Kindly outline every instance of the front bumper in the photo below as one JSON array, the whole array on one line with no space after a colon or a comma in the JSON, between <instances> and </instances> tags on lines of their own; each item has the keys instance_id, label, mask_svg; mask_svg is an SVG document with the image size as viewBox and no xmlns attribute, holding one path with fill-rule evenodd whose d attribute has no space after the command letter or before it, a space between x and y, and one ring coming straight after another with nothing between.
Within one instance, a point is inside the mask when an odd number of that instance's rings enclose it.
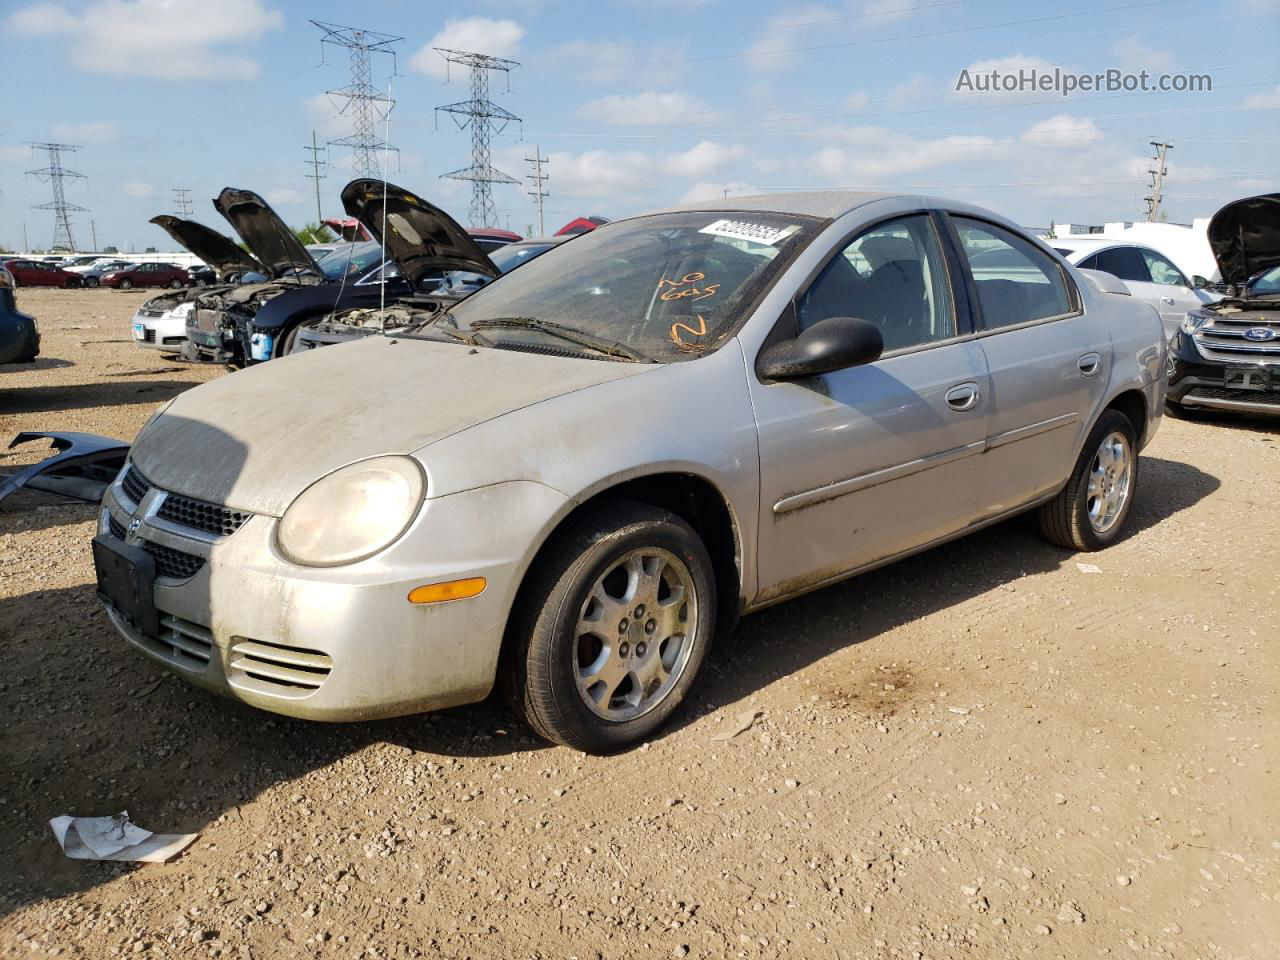
<instances>
[{"instance_id":1,"label":"front bumper","mask_svg":"<svg viewBox=\"0 0 1280 960\"><path fill-rule=\"evenodd\" d=\"M187 338L187 315L175 316L168 311L160 315L144 314L140 311L134 315L131 325L132 338L139 347L173 352L181 349Z\"/></svg>"},{"instance_id":2,"label":"front bumper","mask_svg":"<svg viewBox=\"0 0 1280 960\"><path fill-rule=\"evenodd\" d=\"M1206 357L1198 350L1192 337L1181 331L1171 341L1168 400L1181 406L1263 414L1280 416L1280 364L1269 362L1254 363L1226 361Z\"/></svg>"},{"instance_id":3,"label":"front bumper","mask_svg":"<svg viewBox=\"0 0 1280 960\"><path fill-rule=\"evenodd\" d=\"M198 559L200 568L186 578L159 576L153 594L161 621L160 636L144 636L108 606L114 625L135 648L193 684L269 711L312 720L351 721L416 713L484 699L492 687L509 609L543 522L564 504L564 496L540 484L525 482L501 484L426 501L409 532L381 555L347 567L307 568L286 562L274 545L276 518L254 515L228 537L213 537L177 527L157 516L162 491L151 491L134 504L116 481L104 499L98 532L119 535L137 518L139 538ZM418 585L478 576L488 580L484 593L469 599L419 606L408 603L407 594Z\"/></svg>"}]
</instances>

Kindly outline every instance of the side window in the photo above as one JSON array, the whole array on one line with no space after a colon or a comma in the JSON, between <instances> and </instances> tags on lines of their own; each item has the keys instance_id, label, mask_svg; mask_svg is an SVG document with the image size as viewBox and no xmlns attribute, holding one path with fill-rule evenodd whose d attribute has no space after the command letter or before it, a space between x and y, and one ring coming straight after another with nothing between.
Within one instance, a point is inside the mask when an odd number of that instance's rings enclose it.
<instances>
[{"instance_id":1,"label":"side window","mask_svg":"<svg viewBox=\"0 0 1280 960\"><path fill-rule=\"evenodd\" d=\"M1181 286L1189 286L1185 276L1170 261L1160 254L1150 250L1142 250L1141 254L1151 277L1151 281L1157 284Z\"/></svg>"},{"instance_id":2,"label":"side window","mask_svg":"<svg viewBox=\"0 0 1280 960\"><path fill-rule=\"evenodd\" d=\"M1110 273L1122 280L1140 282L1151 282L1151 277L1145 261L1138 250L1132 247L1117 247L1099 252L1097 256L1097 265L1095 269Z\"/></svg>"},{"instance_id":3,"label":"side window","mask_svg":"<svg viewBox=\"0 0 1280 960\"><path fill-rule=\"evenodd\" d=\"M923 214L897 219L875 226L849 243L828 265L797 302L800 329L804 329L823 319L838 316L854 317L870 321L882 330L885 353L954 337L956 330L950 287L941 251L931 219Z\"/></svg>"},{"instance_id":4,"label":"side window","mask_svg":"<svg viewBox=\"0 0 1280 960\"><path fill-rule=\"evenodd\" d=\"M992 224L960 217L952 217L976 284L985 327L989 329L1070 314L1074 309L1064 274L1059 264L1031 241Z\"/></svg>"},{"instance_id":5,"label":"side window","mask_svg":"<svg viewBox=\"0 0 1280 960\"><path fill-rule=\"evenodd\" d=\"M1098 270L1098 260L1097 255L1092 255L1079 262L1076 266L1080 269Z\"/></svg>"}]
</instances>

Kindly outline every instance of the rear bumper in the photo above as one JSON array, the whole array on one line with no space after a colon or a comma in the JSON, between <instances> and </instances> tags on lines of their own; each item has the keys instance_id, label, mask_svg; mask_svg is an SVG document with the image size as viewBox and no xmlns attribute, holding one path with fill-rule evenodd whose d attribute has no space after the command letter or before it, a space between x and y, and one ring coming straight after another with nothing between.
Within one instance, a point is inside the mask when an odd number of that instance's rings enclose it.
<instances>
[{"instance_id":1,"label":"rear bumper","mask_svg":"<svg viewBox=\"0 0 1280 960\"><path fill-rule=\"evenodd\" d=\"M376 558L343 568L305 568L287 562L274 547L276 519L254 515L231 536L215 539L178 536L161 522L155 525L149 494L137 508L113 485L105 498L98 532L116 535L137 515L144 518L139 534L146 540L202 559L201 567L185 581L159 577L153 593L161 621L160 636L144 636L108 607L113 623L132 647L193 684L271 712L312 720L353 721L416 713L484 699L492 687L508 615L540 523L564 503L563 496L540 484L519 481L428 500L408 533ZM479 576L487 579L485 591L469 599L421 606L408 603L407 594L418 585Z\"/></svg>"}]
</instances>

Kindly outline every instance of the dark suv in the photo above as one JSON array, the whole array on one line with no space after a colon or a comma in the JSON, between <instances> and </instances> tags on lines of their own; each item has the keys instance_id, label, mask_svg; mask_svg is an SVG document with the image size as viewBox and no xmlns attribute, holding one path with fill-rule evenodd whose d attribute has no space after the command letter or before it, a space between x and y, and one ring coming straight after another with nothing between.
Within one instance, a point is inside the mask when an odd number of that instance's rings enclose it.
<instances>
[{"instance_id":1,"label":"dark suv","mask_svg":"<svg viewBox=\"0 0 1280 960\"><path fill-rule=\"evenodd\" d=\"M1208 226L1208 239L1229 294L1222 300L1190 312L1171 343L1167 408L1172 415L1186 417L1206 408L1280 415L1280 288L1274 273L1280 265L1280 193L1237 200L1218 211Z\"/></svg>"}]
</instances>

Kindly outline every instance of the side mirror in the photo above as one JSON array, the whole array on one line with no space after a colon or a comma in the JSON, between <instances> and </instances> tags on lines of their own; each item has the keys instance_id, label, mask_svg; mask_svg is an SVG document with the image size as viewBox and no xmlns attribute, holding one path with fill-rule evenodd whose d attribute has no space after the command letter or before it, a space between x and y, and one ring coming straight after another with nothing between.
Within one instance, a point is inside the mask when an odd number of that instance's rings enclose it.
<instances>
[{"instance_id":1,"label":"side mirror","mask_svg":"<svg viewBox=\"0 0 1280 960\"><path fill-rule=\"evenodd\" d=\"M783 380L823 374L875 361L883 352L883 337L878 327L866 320L848 317L830 317L817 322L794 339L782 341L767 348L760 356L756 369L764 380Z\"/></svg>"},{"instance_id":2,"label":"side mirror","mask_svg":"<svg viewBox=\"0 0 1280 960\"><path fill-rule=\"evenodd\" d=\"M1203 289L1209 286L1209 282L1208 279L1200 275L1194 275L1192 279L1192 286L1197 289Z\"/></svg>"}]
</instances>

